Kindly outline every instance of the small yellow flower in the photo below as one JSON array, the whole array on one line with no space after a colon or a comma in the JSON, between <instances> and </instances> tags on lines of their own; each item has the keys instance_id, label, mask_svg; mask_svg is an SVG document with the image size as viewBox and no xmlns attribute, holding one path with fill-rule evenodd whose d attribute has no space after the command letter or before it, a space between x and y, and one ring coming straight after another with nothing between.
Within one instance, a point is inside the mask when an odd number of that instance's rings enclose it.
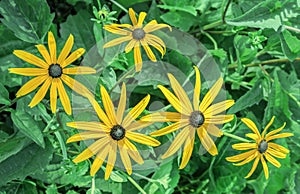
<instances>
[{"instance_id":1,"label":"small yellow flower","mask_svg":"<svg viewBox=\"0 0 300 194\"><path fill-rule=\"evenodd\" d=\"M73 45L74 39L72 35L70 35L61 52L58 58L56 52L56 42L52 32L48 32L48 41L49 53L45 46L40 44L36 46L38 50L44 59L44 60L32 54L22 50L16 50L13 52L16 56L29 63L40 68L9 68L10 73L13 73L26 76L36 76L20 88L15 96L19 97L23 96L33 91L42 84L29 105L31 108L38 104L45 96L50 86L50 104L52 112L55 113L57 101L57 96L59 95L62 104L67 114L71 114L71 107L69 98L64 87L63 83L79 94L85 96L90 96L92 95L86 87L67 75L68 74L72 75L81 74L89 74L96 73L96 70L92 68L84 66L65 68L81 56L86 51L81 47L69 55Z\"/></svg>"},{"instance_id":2,"label":"small yellow flower","mask_svg":"<svg viewBox=\"0 0 300 194\"><path fill-rule=\"evenodd\" d=\"M242 122L246 124L254 133L249 133L245 135L255 141L251 143L242 143L234 144L232 147L237 150L251 150L244 153L235 156L227 157L226 160L230 162L240 162L233 165L241 166L248 163L255 159L252 168L248 174L245 178L249 178L255 170L260 160L264 171L264 173L267 180L269 176L268 168L266 160L278 168L282 165L273 157L282 158L286 158L286 154L288 154L289 150L277 144L269 141L276 139L288 137L294 135L291 133L285 133L277 134L285 127L286 123L284 123L281 127L266 134L266 132L273 122L275 118L274 115L271 120L267 125L261 135L258 130L254 122L247 118L242 118Z\"/></svg>"},{"instance_id":3,"label":"small yellow flower","mask_svg":"<svg viewBox=\"0 0 300 194\"><path fill-rule=\"evenodd\" d=\"M107 43L103 47L105 48L114 46L122 43L128 41L130 41L125 48L125 52L128 53L134 48L134 57L136 72L140 71L142 67L142 60L140 48L140 45L142 45L147 55L151 61L156 62L156 58L149 46L150 45L157 49L161 54L163 58L166 51L166 47L163 41L158 37L149 33L158 30L162 28L168 28L172 30L170 26L166 24L158 24L156 20L151 21L143 27L143 22L147 14L144 12L140 12L138 20L136 18L134 10L130 7L129 14L130 18L133 25L127 24L118 24L104 25L104 29L114 34L123 35L124 37L117 38Z\"/></svg>"},{"instance_id":4,"label":"small yellow flower","mask_svg":"<svg viewBox=\"0 0 300 194\"><path fill-rule=\"evenodd\" d=\"M218 115L226 110L234 104L234 100L228 100L213 104L212 103L222 87L223 79L220 77L204 97L200 104L200 95L201 83L199 70L196 66L194 68L196 75L196 81L194 91L193 102L191 103L186 93L172 74L168 74L171 84L171 86L174 91L175 95L163 86L159 85L158 87L170 103L178 112L171 112L153 113L140 119L144 121L157 122L175 122L175 123L152 133L149 135L156 136L161 136L178 130L183 128L176 137L162 158L166 158L172 155L184 144L184 148L182 156L182 161L179 168L181 169L186 166L192 154L194 145L195 133L196 131L201 142L205 149L213 156L219 153L210 135L218 137L222 136L222 131L218 129L217 124L222 124L230 121L235 117L232 115Z\"/></svg>"},{"instance_id":5,"label":"small yellow flower","mask_svg":"<svg viewBox=\"0 0 300 194\"><path fill-rule=\"evenodd\" d=\"M160 142L151 137L135 132L134 131L144 128L151 124L151 122L138 121L134 122L137 117L141 114L147 105L150 99L150 95L148 95L143 99L134 107L130 111L123 119L126 103L126 85L123 83L117 111L115 111L113 103L105 88L101 86L100 91L105 112L102 109L94 99L90 99L93 106L99 118L103 122L71 122L67 123L67 126L86 131L70 137L67 141L67 143L80 141L83 140L95 140L95 142L93 143L73 160L76 163L86 160L95 155L96 155L90 171L91 176L94 176L102 165L107 156L108 157L105 174L105 179L108 179L113 169L117 155L117 151L118 149L125 168L130 175L132 173L131 158L139 164L144 162L135 145L130 140L143 144L151 146L156 146L160 145Z\"/></svg>"}]
</instances>

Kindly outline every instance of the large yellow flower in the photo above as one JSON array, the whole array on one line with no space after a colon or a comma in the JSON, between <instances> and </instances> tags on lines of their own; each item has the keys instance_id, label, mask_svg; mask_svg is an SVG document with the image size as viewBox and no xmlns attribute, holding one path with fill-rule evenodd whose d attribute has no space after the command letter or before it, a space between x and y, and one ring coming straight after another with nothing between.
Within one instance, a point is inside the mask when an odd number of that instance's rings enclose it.
<instances>
[{"instance_id":1,"label":"large yellow flower","mask_svg":"<svg viewBox=\"0 0 300 194\"><path fill-rule=\"evenodd\" d=\"M111 47L122 43L128 41L130 41L125 48L125 52L128 53L134 48L134 57L136 72L140 71L142 67L142 60L140 48L140 45L142 45L147 55L151 61L156 62L156 58L149 46L150 45L157 49L161 54L163 58L166 51L166 47L163 41L158 37L149 33L166 27L171 30L170 26L166 24L158 24L156 20L151 21L143 27L143 23L145 18L147 14L144 12L140 12L138 20L137 19L134 11L131 7L129 10L129 14L132 24L133 25L127 24L118 24L104 25L104 29L115 34L121 35L125 36L123 37L117 38L105 44L103 48Z\"/></svg>"},{"instance_id":2,"label":"large yellow flower","mask_svg":"<svg viewBox=\"0 0 300 194\"><path fill-rule=\"evenodd\" d=\"M9 68L10 73L13 73L26 76L36 76L21 87L15 96L19 97L23 96L33 91L42 84L42 85L33 98L28 106L33 107L39 103L45 96L50 86L50 104L52 112L55 114L57 102L57 96L59 95L62 104L66 113L71 115L71 108L70 101L63 84L64 83L73 90L79 94L87 97L92 95L85 86L75 80L67 75L68 74L74 75L79 74L87 74L96 73L96 70L92 68L84 66L65 68L81 56L86 51L81 47L69 55L70 52L74 43L74 39L72 35L70 35L61 52L57 59L56 46L56 42L52 32L48 32L48 41L49 53L45 46L40 44L36 46L38 50L44 59L44 60L32 54L22 50L16 50L13 52L16 56L29 63L40 68Z\"/></svg>"},{"instance_id":3,"label":"large yellow flower","mask_svg":"<svg viewBox=\"0 0 300 194\"><path fill-rule=\"evenodd\" d=\"M234 104L234 100L227 100L211 105L221 88L224 80L220 77L204 97L200 104L200 93L201 85L200 74L198 68L194 67L196 75L196 81L194 91L193 102L191 103L186 93L172 74L168 74L172 89L174 90L175 95L163 86L159 85L158 87L170 103L178 112L167 112L148 114L140 120L155 122L175 122L175 123L152 133L149 135L155 136L159 136L167 134L183 128L176 137L168 149L163 155L162 158L166 158L172 155L184 144L184 148L182 157L182 161L180 165L180 169L184 168L187 164L192 154L194 144L195 134L196 130L203 147L212 155L216 155L218 152L216 147L210 135L218 137L222 136L222 131L217 128L216 124L222 124L230 121L235 117L232 115L216 115L223 112Z\"/></svg>"},{"instance_id":4,"label":"large yellow flower","mask_svg":"<svg viewBox=\"0 0 300 194\"><path fill-rule=\"evenodd\" d=\"M266 179L268 179L269 175L268 168L266 160L278 168L282 165L273 157L282 158L286 158L286 154L288 154L289 150L277 144L269 141L276 139L288 137L294 135L291 133L285 133L277 134L285 127L286 123L284 123L281 127L266 134L266 132L272 124L275 118L274 115L271 120L267 125L263 131L261 136L254 122L247 118L242 118L242 122L246 124L254 133L249 133L245 135L255 141L250 143L240 143L232 145L233 148L237 150L251 150L244 153L235 156L227 157L226 160L230 162L240 162L233 165L241 166L248 163L255 159L252 168L248 174L245 178L249 178L255 170L260 160L262 165Z\"/></svg>"},{"instance_id":5,"label":"large yellow flower","mask_svg":"<svg viewBox=\"0 0 300 194\"><path fill-rule=\"evenodd\" d=\"M67 126L86 131L70 137L67 141L67 143L93 139L95 142L93 143L73 160L76 163L86 160L95 155L96 155L95 159L91 167L90 174L94 176L108 156L105 174L105 179L108 179L116 161L117 153L118 149L124 166L129 174L132 174L132 169L130 157L139 164L143 164L143 160L134 144L130 140L143 144L151 146L156 146L160 145L160 142L148 136L134 132L151 124L151 122L138 121L134 122L137 117L141 114L147 105L150 99L150 95L148 95L143 99L134 107L130 111L123 119L126 103L126 85L123 83L117 111L115 111L114 106L105 88L101 86L100 91L104 108L106 113L105 113L94 99L90 99L93 106L99 118L103 122L71 122L67 123Z\"/></svg>"}]
</instances>

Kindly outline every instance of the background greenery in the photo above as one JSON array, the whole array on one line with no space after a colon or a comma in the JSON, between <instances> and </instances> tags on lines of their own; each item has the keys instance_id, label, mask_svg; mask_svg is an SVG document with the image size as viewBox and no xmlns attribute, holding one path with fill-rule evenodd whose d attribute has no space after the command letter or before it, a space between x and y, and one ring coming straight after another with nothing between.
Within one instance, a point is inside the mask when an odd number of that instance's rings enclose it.
<instances>
[{"instance_id":1,"label":"background greenery","mask_svg":"<svg viewBox=\"0 0 300 194\"><path fill-rule=\"evenodd\" d=\"M0 5L0 111L0 193L45 193L49 194L60 193L137 193L142 190L149 193L300 193L300 120L300 79L300 16L299 1L293 0L176 0L135 0L101 1L101 7L93 0L82 1L78 0L54 1L36 0L21 1L15 0L1 0ZM148 12L147 20L155 19L160 23L166 23L192 35L205 46L218 64L224 76L228 96L237 102L228 112L236 114L237 118L222 129L241 136L250 131L245 125L240 125L240 117L249 117L262 127L275 115L276 117L273 129L287 122L285 131L295 133L294 137L278 141L278 143L289 148L291 152L286 159L280 160L282 167L278 170L270 164L271 176L266 181L260 166L249 180L243 178L251 168L251 164L237 167L225 161L225 157L237 154L230 146L238 141L225 137L219 138L216 142L220 154L213 158L210 154L199 155L196 148L186 168L178 171L178 159L161 162L145 161L152 165L157 165L157 168L135 171L131 177L120 171L115 171L108 182L103 180L103 171L101 169L93 181L89 174L89 162L83 162L76 165L71 160L85 148L85 144L65 144L67 138L78 131L65 126L65 122L73 120L62 111L53 116L50 111L48 98L31 110L28 105L34 93L15 101L15 93L28 78L8 73L8 68L28 66L11 53L16 49L25 50L36 54L35 44L46 43L46 34L50 29L58 38L58 46L60 50L70 33L74 34L75 42L74 49L82 47L88 51L107 34L102 29L102 25L119 19L118 23L128 17L115 2L126 8L133 7L137 12L144 11ZM116 85L122 73L126 73L128 68L133 66L132 54L120 54L116 60L100 69L101 75L98 82L110 89ZM164 60L176 65L183 72L191 73L193 63L179 52L173 50L167 52ZM156 87L157 82L145 81L143 87L135 89L132 93L133 98L142 98L145 92L152 94L152 99L163 101L163 97ZM100 46L93 56L102 56L104 51ZM109 15L98 10L115 10ZM200 144L197 139L196 147ZM130 102L131 106L136 102Z\"/></svg>"}]
</instances>

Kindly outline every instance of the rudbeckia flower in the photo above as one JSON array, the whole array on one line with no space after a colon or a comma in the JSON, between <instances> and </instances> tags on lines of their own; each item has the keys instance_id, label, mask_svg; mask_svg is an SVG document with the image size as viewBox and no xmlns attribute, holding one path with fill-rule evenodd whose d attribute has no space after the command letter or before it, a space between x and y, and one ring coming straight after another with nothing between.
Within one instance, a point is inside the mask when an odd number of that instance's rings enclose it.
<instances>
[{"instance_id":1,"label":"rudbeckia flower","mask_svg":"<svg viewBox=\"0 0 300 194\"><path fill-rule=\"evenodd\" d=\"M288 137L294 135L291 133L285 133L277 134L285 128L286 122L281 127L266 134L267 131L274 121L275 117L273 116L271 120L267 125L261 135L259 132L257 127L254 122L247 118L243 118L242 121L244 123L251 129L253 133L246 134L247 137L251 138L255 142L247 143L240 143L232 145L233 149L240 150L251 150L244 153L235 156L227 157L226 160L230 162L239 162L234 164L235 165L240 166L248 163L254 160L253 166L248 174L245 178L249 178L253 173L257 167L260 160L264 171L264 173L267 180L269 177L269 173L267 164L266 160L278 168L282 165L273 157L282 158L286 158L286 156L289 152L289 150L275 143L270 142L275 139Z\"/></svg>"},{"instance_id":2,"label":"rudbeckia flower","mask_svg":"<svg viewBox=\"0 0 300 194\"><path fill-rule=\"evenodd\" d=\"M231 115L218 114L223 112L234 104L234 100L226 100L212 105L212 103L222 87L223 79L220 77L208 92L200 103L200 91L201 87L200 74L198 68L194 67L196 75L196 81L194 91L193 102L191 103L186 93L172 74L168 74L171 85L175 95L162 85L159 85L158 87L170 103L178 112L170 112L154 113L145 116L140 120L154 122L176 122L150 134L152 136L160 136L182 129L177 135L166 152L162 156L163 159L169 157L179 150L179 149L184 143L184 147L182 157L182 161L179 168L181 169L186 166L192 154L194 145L195 133L197 131L198 136L204 148L213 156L218 154L218 151L210 135L218 137L222 136L222 131L215 125L225 123L230 121L235 117Z\"/></svg>"},{"instance_id":3,"label":"rudbeckia flower","mask_svg":"<svg viewBox=\"0 0 300 194\"><path fill-rule=\"evenodd\" d=\"M143 111L147 105L150 99L150 95L148 95L143 99L134 107L130 110L128 114L124 117L126 102L126 85L123 83L117 111L115 111L113 103L105 88L101 86L100 91L105 112L102 109L96 101L92 99L90 99L93 106L101 122L89 122L79 121L67 123L67 126L79 129L85 131L74 135L67 140L67 143L85 140L96 140L72 161L76 163L89 159L94 155L96 156L90 170L90 175L93 177L102 165L106 158L108 158L106 163L105 179L108 179L113 169L115 162L116 162L117 152L119 152L125 168L129 175L132 173L131 158L140 165L144 162L135 145L131 141L150 146L156 146L160 145L160 142L151 137L135 132L151 124L151 122L135 121L135 120Z\"/></svg>"},{"instance_id":4,"label":"rudbeckia flower","mask_svg":"<svg viewBox=\"0 0 300 194\"><path fill-rule=\"evenodd\" d=\"M133 25L127 24L118 24L104 25L104 29L110 32L116 34L121 35L124 37L117 38L107 43L103 47L105 48L114 46L120 44L124 42L129 41L125 48L125 52L127 53L134 49L134 57L136 72L140 71L142 67L142 59L141 54L140 45L142 45L148 57L151 61L156 62L156 58L149 46L150 45L157 49L161 54L163 58L166 51L166 47L163 41L158 37L149 33L166 27L172 30L170 26L166 24L158 24L156 20L151 21L143 27L143 23L145 18L147 14L144 12L140 12L138 19L137 19L134 11L131 7L129 10L129 14L132 24Z\"/></svg>"},{"instance_id":5,"label":"rudbeckia flower","mask_svg":"<svg viewBox=\"0 0 300 194\"><path fill-rule=\"evenodd\" d=\"M45 46L40 44L36 46L38 50L44 59L44 60L28 52L21 50L15 50L13 54L25 61L39 68L9 68L10 73L13 73L26 76L36 76L21 87L16 94L16 97L20 97L32 92L41 85L42 85L31 101L29 105L31 108L38 104L45 96L50 87L50 104L52 112L56 113L57 96L59 96L63 107L67 114L71 114L71 107L69 98L64 87L64 84L79 94L88 97L92 95L87 88L77 81L67 75L88 74L96 73L96 70L90 67L79 66L66 68L68 66L77 59L82 56L86 49L80 48L69 55L70 52L74 43L73 35L70 35L61 52L58 58L57 57L56 42L52 32L48 32L48 41L49 53Z\"/></svg>"}]
</instances>

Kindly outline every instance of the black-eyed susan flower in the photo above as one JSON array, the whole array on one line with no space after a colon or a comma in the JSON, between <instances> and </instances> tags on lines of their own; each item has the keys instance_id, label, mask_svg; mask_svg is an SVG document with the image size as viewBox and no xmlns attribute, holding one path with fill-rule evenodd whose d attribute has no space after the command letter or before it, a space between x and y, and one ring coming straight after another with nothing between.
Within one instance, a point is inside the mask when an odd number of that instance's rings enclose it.
<instances>
[{"instance_id":1,"label":"black-eyed susan flower","mask_svg":"<svg viewBox=\"0 0 300 194\"><path fill-rule=\"evenodd\" d=\"M156 146L160 145L160 142L151 137L135 132L135 131L143 128L151 124L151 122L135 121L137 117L141 114L147 105L150 99L150 95L148 95L139 102L136 106L131 109L127 115L123 117L125 111L126 101L126 87L123 82L119 103L116 112L113 103L105 88L101 86L100 91L105 112L102 109L94 99L90 99L93 106L101 122L71 122L67 123L67 126L79 129L85 131L74 135L67 140L67 143L80 141L83 140L96 140L72 161L76 163L89 159L94 155L96 156L92 164L90 171L91 176L94 176L107 157L106 165L105 178L107 180L112 172L118 152L120 153L121 159L128 174L132 173L131 158L140 165L144 162L136 147L131 141L151 146Z\"/></svg>"},{"instance_id":2,"label":"black-eyed susan flower","mask_svg":"<svg viewBox=\"0 0 300 194\"><path fill-rule=\"evenodd\" d=\"M31 101L29 105L31 108L38 104L45 96L50 86L50 104L52 112L55 114L57 102L57 97L58 95L66 113L71 115L71 107L69 98L64 87L63 83L79 94L85 96L92 95L87 88L77 81L67 75L88 74L96 73L96 70L90 67L85 67L81 66L66 68L68 66L77 59L82 56L86 49L80 48L69 55L70 52L74 43L73 35L70 35L57 59L56 42L53 33L49 31L48 36L48 41L49 53L45 46L40 44L36 46L38 50L44 59L44 60L28 52L21 50L14 50L14 55L27 62L38 67L39 68L9 68L10 73L13 73L26 76L36 76L21 87L16 94L17 98L32 92L38 87L42 85Z\"/></svg>"},{"instance_id":3,"label":"black-eyed susan flower","mask_svg":"<svg viewBox=\"0 0 300 194\"><path fill-rule=\"evenodd\" d=\"M201 87L200 74L198 68L194 66L196 77L196 81L194 91L193 102L191 103L186 93L172 74L168 74L171 85L175 95L162 85L159 85L158 87L170 103L178 112L166 112L149 114L142 118L143 121L160 122L176 122L149 135L156 136L160 136L182 129L175 138L166 152L162 156L162 158L166 158L172 155L184 144L184 147L182 157L182 161L180 165L180 169L184 168L187 164L192 154L194 145L195 133L197 131L198 136L204 148L213 156L219 153L210 135L218 137L222 136L222 131L215 125L225 123L230 121L235 117L231 115L218 114L223 112L234 104L234 100L226 100L212 105L212 103L222 87L223 82L222 78L218 79L217 81L208 92L200 103L200 91Z\"/></svg>"},{"instance_id":4,"label":"black-eyed susan flower","mask_svg":"<svg viewBox=\"0 0 300 194\"><path fill-rule=\"evenodd\" d=\"M137 20L134 10L131 7L129 10L129 14L132 24L133 25L127 24L118 24L104 25L104 29L110 32L116 34L121 35L124 37L117 38L107 43L103 47L105 48L114 46L120 44L124 42L129 41L125 48L125 52L127 53L134 49L134 57L136 72L140 71L142 67L142 59L141 54L140 45L142 45L147 55L151 61L156 62L156 58L149 46L150 45L157 49L161 54L163 58L166 51L166 46L162 39L150 33L157 30L164 28L168 28L171 30L170 26L166 24L158 24L156 20L151 21L143 27L143 23L145 18L147 14L144 12L140 12Z\"/></svg>"},{"instance_id":5,"label":"black-eyed susan flower","mask_svg":"<svg viewBox=\"0 0 300 194\"><path fill-rule=\"evenodd\" d=\"M240 166L248 163L254 160L253 166L250 171L245 178L249 178L253 173L257 167L260 160L264 171L264 173L267 180L269 176L268 166L266 160L278 168L282 165L275 158L286 158L286 156L289 152L289 150L275 143L271 142L271 141L279 138L283 138L288 137L294 135L291 133L285 133L277 134L285 128L286 122L281 127L266 134L267 131L270 127L275 119L274 115L271 120L267 125L261 135L258 129L254 122L247 118L243 118L242 121L244 123L254 132L245 135L255 141L254 142L248 143L240 143L232 145L233 149L240 150L251 150L244 153L235 156L227 157L226 160L230 162L234 162L234 165Z\"/></svg>"}]
</instances>

